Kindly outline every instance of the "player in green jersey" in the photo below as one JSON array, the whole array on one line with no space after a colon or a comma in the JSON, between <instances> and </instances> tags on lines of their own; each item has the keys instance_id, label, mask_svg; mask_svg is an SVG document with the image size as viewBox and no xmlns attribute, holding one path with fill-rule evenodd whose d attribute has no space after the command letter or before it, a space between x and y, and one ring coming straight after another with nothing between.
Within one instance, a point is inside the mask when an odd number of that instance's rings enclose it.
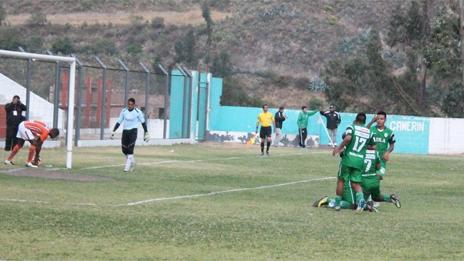
<instances>
[{"instance_id":1,"label":"player in green jersey","mask_svg":"<svg viewBox=\"0 0 464 261\"><path fill-rule=\"evenodd\" d=\"M355 204L355 197L356 197L353 190L351 186L351 182L344 183L342 198L340 202L340 208L343 209L354 209L356 205ZM315 207L324 207L326 206L330 208L334 208L335 206L335 198L330 198L327 196L325 196L315 201L312 206Z\"/></svg>"},{"instance_id":2,"label":"player in green jersey","mask_svg":"<svg viewBox=\"0 0 464 261\"><path fill-rule=\"evenodd\" d=\"M386 169L386 163L390 160L390 156L394 149L395 142L395 138L393 132L390 128L386 127L385 125L387 118L387 114L380 110L368 125L367 127L370 128L371 134L372 132L373 139L376 145L376 150L379 154L381 162L382 167ZM376 126L370 126L376 121Z\"/></svg>"},{"instance_id":3,"label":"player in green jersey","mask_svg":"<svg viewBox=\"0 0 464 261\"><path fill-rule=\"evenodd\" d=\"M374 210L372 201L381 202L390 202L395 204L400 209L401 205L399 198L394 194L389 194L381 193L380 188L380 182L385 174L385 168L381 164L381 160L378 151L374 150L367 150L365 155L364 164L364 168L362 176L362 181L361 185L363 190L365 200L368 202L367 207L370 210ZM370 198L373 200L367 200Z\"/></svg>"},{"instance_id":4,"label":"player in green jersey","mask_svg":"<svg viewBox=\"0 0 464 261\"><path fill-rule=\"evenodd\" d=\"M358 113L356 117L355 122L346 129L342 143L333 150L332 154L335 156L343 151L342 159L338 175L336 193L335 210L340 210L341 208L340 203L342 199L344 184L350 182L352 188L355 192L356 198L357 212L361 212L365 207L366 202L364 197L360 183L362 182L362 175L364 164L364 156L368 145L370 146L374 146L370 130L364 126L366 119L366 113Z\"/></svg>"},{"instance_id":5,"label":"player in green jersey","mask_svg":"<svg viewBox=\"0 0 464 261\"><path fill-rule=\"evenodd\" d=\"M367 209L370 211L376 211L373 204L373 200L377 202L390 202L395 204L399 209L401 205L399 198L394 194L386 194L380 192L380 182L383 178L385 172L383 167L381 167L380 160L378 153L374 150L366 150L366 154L364 159L364 163L361 186L362 186L364 197L367 202ZM355 205L355 195L351 187L351 182L344 184L342 198L340 202L340 209L354 209ZM335 198L330 198L326 196L317 200L313 203L313 207L324 207L335 208Z\"/></svg>"}]
</instances>

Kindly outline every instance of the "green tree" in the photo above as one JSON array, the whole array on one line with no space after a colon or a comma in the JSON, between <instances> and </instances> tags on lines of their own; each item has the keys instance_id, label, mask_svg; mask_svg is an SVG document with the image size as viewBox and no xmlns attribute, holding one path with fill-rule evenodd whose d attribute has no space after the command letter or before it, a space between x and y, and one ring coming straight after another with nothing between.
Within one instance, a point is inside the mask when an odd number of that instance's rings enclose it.
<instances>
[{"instance_id":1,"label":"green tree","mask_svg":"<svg viewBox=\"0 0 464 261\"><path fill-rule=\"evenodd\" d=\"M242 86L235 78L231 77L226 77L223 81L223 93L221 97L221 105L240 106L254 106L258 107L262 106L263 102L259 97L253 97L247 94L247 93Z\"/></svg>"},{"instance_id":2,"label":"green tree","mask_svg":"<svg viewBox=\"0 0 464 261\"><path fill-rule=\"evenodd\" d=\"M55 40L52 45L51 51L55 53L58 53L66 55L72 54L75 50L75 48L71 40L67 37L63 38L60 38Z\"/></svg>"},{"instance_id":3,"label":"green tree","mask_svg":"<svg viewBox=\"0 0 464 261\"><path fill-rule=\"evenodd\" d=\"M26 46L28 50L28 51L35 52L41 52L43 49L43 38L39 36L31 36L31 37L27 39Z\"/></svg>"},{"instance_id":4,"label":"green tree","mask_svg":"<svg viewBox=\"0 0 464 261\"><path fill-rule=\"evenodd\" d=\"M409 43L414 45L418 43L423 37L423 35L424 23L425 23L423 14L421 13L421 9L422 9L420 5L417 1L412 1L409 9L406 15L406 25L407 39Z\"/></svg>"},{"instance_id":5,"label":"green tree","mask_svg":"<svg viewBox=\"0 0 464 261\"><path fill-rule=\"evenodd\" d=\"M19 46L24 46L20 37L20 33L18 29L10 27L1 27L0 30L0 49L4 49L17 51Z\"/></svg>"},{"instance_id":6,"label":"green tree","mask_svg":"<svg viewBox=\"0 0 464 261\"><path fill-rule=\"evenodd\" d=\"M311 110L322 110L324 105L324 101L322 99L315 97L314 97L310 99L308 103L308 109Z\"/></svg>"},{"instance_id":7,"label":"green tree","mask_svg":"<svg viewBox=\"0 0 464 261\"><path fill-rule=\"evenodd\" d=\"M176 55L175 60L177 62L183 62L191 66L195 65L196 61L196 43L195 34L193 29L192 29L187 32L187 33L182 39L175 43L175 51Z\"/></svg>"},{"instance_id":8,"label":"green tree","mask_svg":"<svg viewBox=\"0 0 464 261\"><path fill-rule=\"evenodd\" d=\"M143 46L141 44L137 43L132 43L127 46L126 50L128 54L129 55L133 57L139 57L143 52Z\"/></svg>"},{"instance_id":9,"label":"green tree","mask_svg":"<svg viewBox=\"0 0 464 261\"><path fill-rule=\"evenodd\" d=\"M88 46L83 48L82 51L89 54L96 55L103 55L101 54L109 55L113 55L117 54L118 50L114 42L108 39L98 39L94 41L89 45Z\"/></svg>"},{"instance_id":10,"label":"green tree","mask_svg":"<svg viewBox=\"0 0 464 261\"><path fill-rule=\"evenodd\" d=\"M408 35L406 27L407 23L407 18L403 12L403 8L402 4L398 4L395 11L392 16L390 20L387 35L387 42L390 46L394 46L398 43L402 43L407 41Z\"/></svg>"},{"instance_id":11,"label":"green tree","mask_svg":"<svg viewBox=\"0 0 464 261\"><path fill-rule=\"evenodd\" d=\"M212 44L213 27L214 23L212 17L211 18L211 13L208 1L203 1L202 6L202 16L204 19L206 23L206 34L207 36L205 50L205 55L204 59L205 59L204 63L209 63L210 56L209 58L209 56Z\"/></svg>"},{"instance_id":12,"label":"green tree","mask_svg":"<svg viewBox=\"0 0 464 261\"><path fill-rule=\"evenodd\" d=\"M464 87L462 83L458 82L454 82L448 92L444 100L443 106L442 108L443 110L448 116L453 117L464 117Z\"/></svg>"},{"instance_id":13,"label":"green tree","mask_svg":"<svg viewBox=\"0 0 464 261\"><path fill-rule=\"evenodd\" d=\"M230 60L230 55L224 50L222 50L219 54L215 56L213 60L212 65L211 71L214 75L222 77L227 77L231 75L232 73L233 68L232 64Z\"/></svg>"}]
</instances>

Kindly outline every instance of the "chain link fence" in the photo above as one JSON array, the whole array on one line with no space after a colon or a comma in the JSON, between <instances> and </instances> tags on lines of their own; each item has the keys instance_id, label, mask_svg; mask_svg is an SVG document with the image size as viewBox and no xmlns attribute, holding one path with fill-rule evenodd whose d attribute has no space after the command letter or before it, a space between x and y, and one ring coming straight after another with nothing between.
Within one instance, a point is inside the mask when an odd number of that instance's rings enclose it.
<instances>
[{"instance_id":1,"label":"chain link fence","mask_svg":"<svg viewBox=\"0 0 464 261\"><path fill-rule=\"evenodd\" d=\"M79 60L76 74L75 111L75 144L80 140L92 140L105 139L112 128L129 97L135 98L137 106L142 110L150 123L157 126L152 126L154 138L167 138L169 115L169 89L169 77L166 69L159 64L155 70L151 71L141 63L137 69L131 68L118 59L118 66L108 65L96 57L96 62ZM54 127L64 129L68 107L69 65L52 62L38 61L31 59L10 58L0 57L0 82L2 90L0 101L4 104L10 102L14 95L19 95L28 108L26 115L27 119L41 120ZM6 129L5 113L2 108L0 116L0 129ZM4 132L0 131L0 139L4 139Z\"/></svg>"}]
</instances>

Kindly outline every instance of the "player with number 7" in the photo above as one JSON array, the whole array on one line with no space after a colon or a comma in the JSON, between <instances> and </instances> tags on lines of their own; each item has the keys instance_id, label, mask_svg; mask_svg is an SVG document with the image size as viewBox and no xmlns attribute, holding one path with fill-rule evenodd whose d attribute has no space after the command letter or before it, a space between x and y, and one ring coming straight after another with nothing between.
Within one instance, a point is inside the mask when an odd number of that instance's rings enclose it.
<instances>
[{"instance_id":1,"label":"player with number 7","mask_svg":"<svg viewBox=\"0 0 464 261\"><path fill-rule=\"evenodd\" d=\"M345 131L343 140L340 145L333 149L333 155L339 154L343 151L342 158L338 174L335 203L335 210L340 210L340 202L342 198L344 184L350 181L352 187L356 194L356 202L357 206L356 210L358 213L363 211L366 205L361 185L364 162L367 146L371 149L376 148L370 130L364 126L366 122L366 113L361 112L356 115L356 118L353 124L349 125Z\"/></svg>"}]
</instances>

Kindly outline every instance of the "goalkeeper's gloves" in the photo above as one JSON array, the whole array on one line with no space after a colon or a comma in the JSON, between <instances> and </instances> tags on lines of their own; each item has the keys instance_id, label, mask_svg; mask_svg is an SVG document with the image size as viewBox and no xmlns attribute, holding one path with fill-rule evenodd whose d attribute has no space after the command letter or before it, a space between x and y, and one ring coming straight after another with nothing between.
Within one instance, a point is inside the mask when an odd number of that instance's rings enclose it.
<instances>
[{"instance_id":1,"label":"goalkeeper's gloves","mask_svg":"<svg viewBox=\"0 0 464 261\"><path fill-rule=\"evenodd\" d=\"M148 132L145 132L144 137L144 141L147 142L150 140L150 136Z\"/></svg>"},{"instance_id":2,"label":"goalkeeper's gloves","mask_svg":"<svg viewBox=\"0 0 464 261\"><path fill-rule=\"evenodd\" d=\"M114 130L111 134L110 139L113 140L115 135L115 134Z\"/></svg>"}]
</instances>

